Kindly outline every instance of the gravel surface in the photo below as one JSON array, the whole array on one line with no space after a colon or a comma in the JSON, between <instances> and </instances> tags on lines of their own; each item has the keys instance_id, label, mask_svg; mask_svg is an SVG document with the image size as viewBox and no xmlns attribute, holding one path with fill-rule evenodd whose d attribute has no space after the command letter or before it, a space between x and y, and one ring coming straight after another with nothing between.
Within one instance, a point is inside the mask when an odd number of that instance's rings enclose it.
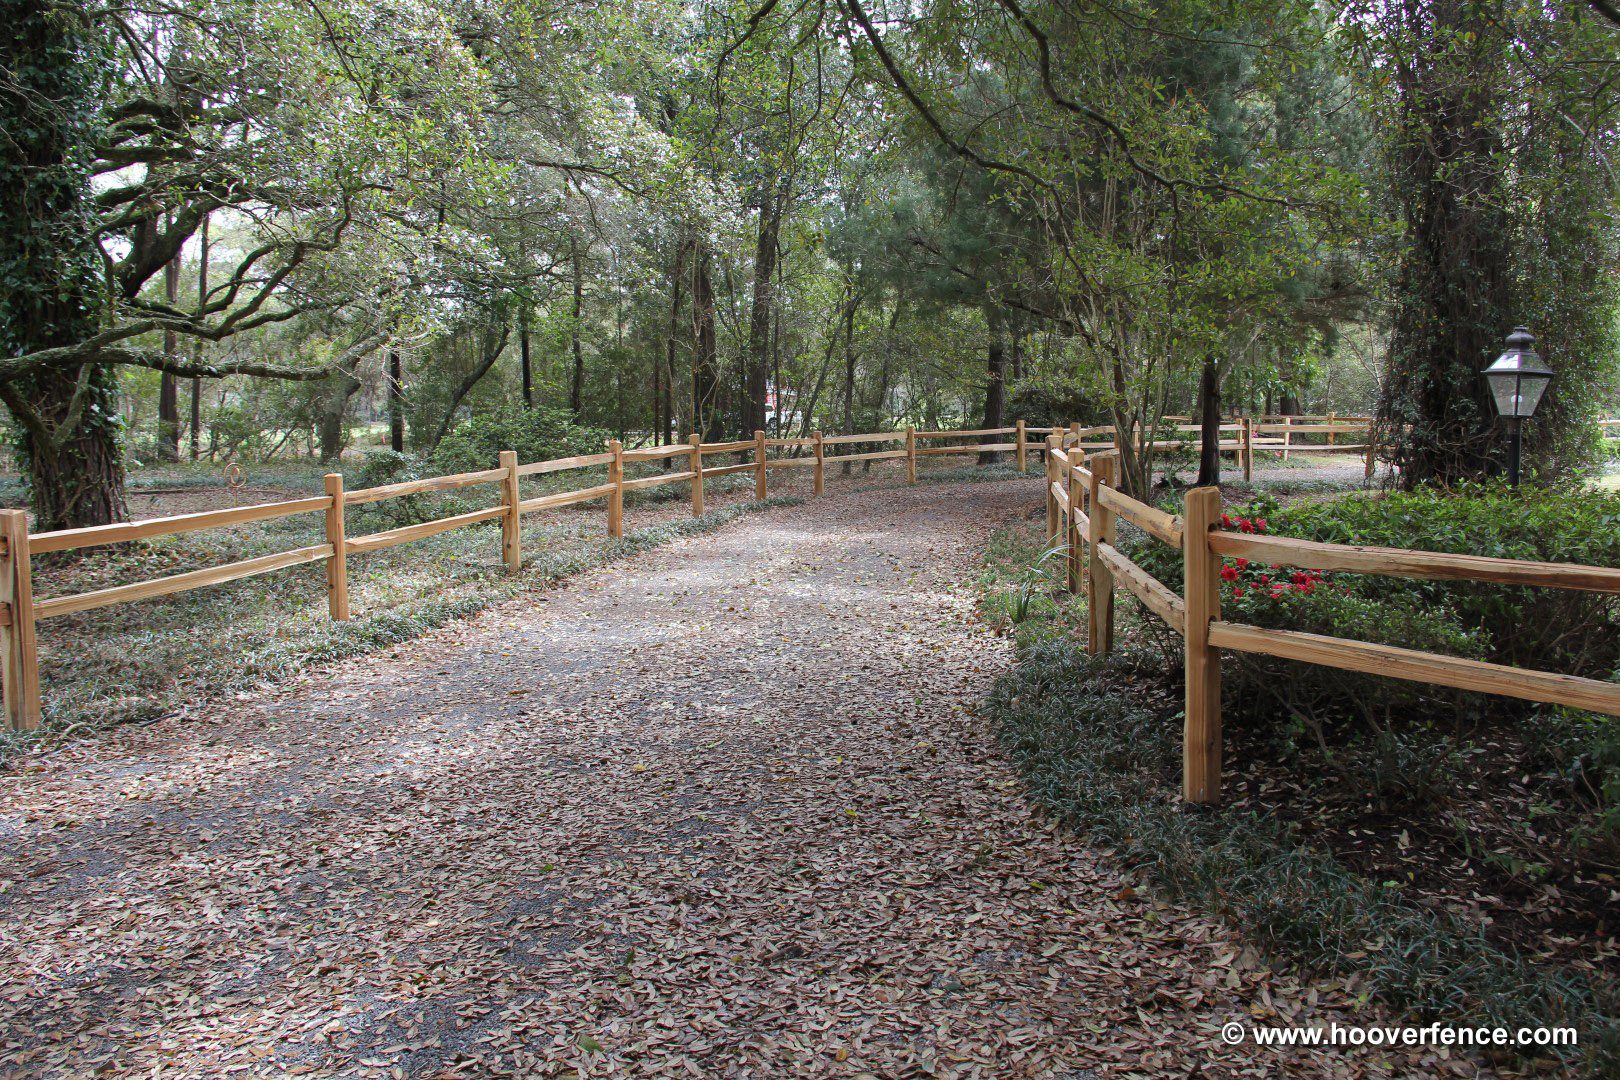
<instances>
[{"instance_id":1,"label":"gravel surface","mask_svg":"<svg viewBox=\"0 0 1620 1080\"><path fill-rule=\"evenodd\" d=\"M765 512L578 579L539 602L512 603L395 649L218 704L208 719L129 727L39 758L0 786L0 1072L17 1076L973 1076L996 1077L1436 1075L1440 1065L1224 1045L1218 1031L1229 1020L1366 1023L1343 984L1311 986L1269 970L1221 924L1138 895L1108 861L1034 814L973 708L1012 650L975 621L974 575L991 528L1040 514L1038 480L863 492Z\"/></svg>"}]
</instances>

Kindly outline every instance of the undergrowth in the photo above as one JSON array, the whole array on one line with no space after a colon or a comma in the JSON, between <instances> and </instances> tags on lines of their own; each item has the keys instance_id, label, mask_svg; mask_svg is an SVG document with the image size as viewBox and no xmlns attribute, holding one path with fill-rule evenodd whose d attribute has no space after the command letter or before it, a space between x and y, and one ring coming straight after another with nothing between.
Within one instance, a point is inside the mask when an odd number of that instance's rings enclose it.
<instances>
[{"instance_id":1,"label":"undergrowth","mask_svg":"<svg viewBox=\"0 0 1620 1080\"><path fill-rule=\"evenodd\" d=\"M137 617L126 605L92 611L47 624L41 636L44 722L35 734L0 732L0 767L31 743L82 734L114 723L155 719L207 697L242 690L294 674L309 666L383 649L522 593L542 589L570 576L688 536L710 531L753 511L802 503L800 496L779 496L715 509L700 516L629 530L622 539L607 538L598 523L534 526L523 529L523 573L509 576L499 562L499 528L493 524L447 533L373 555L350 557L349 568L354 619L339 623L327 618L324 573L319 563L277 575L269 589L265 579L246 579L145 604ZM287 522L272 522L263 528L271 534L221 539L208 534L169 538L189 561L199 556L198 542L219 561L243 557L242 549L290 547Z\"/></svg>"},{"instance_id":2,"label":"undergrowth","mask_svg":"<svg viewBox=\"0 0 1620 1080\"><path fill-rule=\"evenodd\" d=\"M1359 877L1329 855L1303 845L1289 823L1271 812L1184 807L1177 799L1180 777L1180 692L1158 652L1136 645L1120 646L1112 656L1089 657L1069 625L1070 605L1034 606L1018 632L1020 666L996 682L985 712L1036 801L1051 810L1092 844L1109 849L1168 899L1187 901L1228 918L1263 949L1318 976L1349 977L1388 1004L1428 1020L1510 1027L1568 1024L1579 1029L1580 1045L1564 1065L1589 1076L1613 1075L1620 1066L1620 1026L1602 992L1577 972L1531 964L1486 940L1479 928L1408 900L1394 883L1376 884ZM980 583L986 617L1004 615L1013 604L1019 558L1028 569L1040 543L1028 532L996 535Z\"/></svg>"}]
</instances>

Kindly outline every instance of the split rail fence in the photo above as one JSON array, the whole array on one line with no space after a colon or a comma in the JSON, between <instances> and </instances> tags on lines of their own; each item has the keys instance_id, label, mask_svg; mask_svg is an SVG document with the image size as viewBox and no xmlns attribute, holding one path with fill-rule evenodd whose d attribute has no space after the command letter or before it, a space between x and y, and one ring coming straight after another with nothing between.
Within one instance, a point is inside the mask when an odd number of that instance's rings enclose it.
<instances>
[{"instance_id":1,"label":"split rail fence","mask_svg":"<svg viewBox=\"0 0 1620 1080\"><path fill-rule=\"evenodd\" d=\"M503 563L513 573L520 568L522 515L604 499L608 535L623 536L625 491L689 483L692 515L703 515L705 479L751 471L759 500L766 496L770 469L812 468L814 494L823 495L826 465L904 459L907 481L915 483L919 458L953 454L1012 453L1021 472L1031 451L1046 454L1048 534L1068 538L1068 587L1088 593L1090 651L1105 652L1113 647L1113 587L1120 584L1185 637L1188 681L1184 794L1194 802L1218 799L1220 762L1219 647L1550 702L1620 715L1620 685L1326 637L1228 623L1219 619L1218 568L1221 556L1237 556L1306 568L1620 592L1620 570L1227 534L1211 531L1221 515L1218 490L1190 492L1185 515L1175 518L1114 488L1118 458L1113 427L1030 427L1021 422L1009 427L929 432L906 429L879 433L773 439L758 431L753 439L707 444L696 434L685 444L627 450L615 440L606 452L523 464L512 450L500 453L498 468L345 491L341 474L329 474L319 496L96 527L30 534L25 510L0 510L0 686L8 726L32 730L41 719L37 623L75 612L145 600L316 562L325 562L330 618L349 619L347 559L486 521L501 521ZM31 588L33 556L306 515L324 515L325 542L184 573L82 593L38 599ZM1270 424L1265 417L1223 424L1219 450L1233 453L1249 474L1255 447L1279 446L1290 452L1372 452L1366 443L1307 445L1292 442L1292 436L1367 433L1366 418L1287 418ZM497 486L500 500L488 508L359 536L348 536L345 510L355 505L479 486ZM1185 553L1185 600L1130 561L1115 548L1115 522L1120 516ZM606 467L607 482L525 499L519 489L524 478ZM680 459L681 470L626 479L625 465ZM724 454L752 455L739 464L705 465L704 458ZM891 448L829 453L827 449L860 444ZM1012 442L962 441L1011 436Z\"/></svg>"},{"instance_id":2,"label":"split rail fence","mask_svg":"<svg viewBox=\"0 0 1620 1080\"><path fill-rule=\"evenodd\" d=\"M325 562L330 618L349 619L348 558L496 519L501 522L503 563L513 573L522 567L521 522L524 514L605 500L607 534L619 538L624 532L624 493L683 482L689 484L692 516L703 515L705 479L751 471L757 499L766 499L768 471L780 468L811 468L815 495L823 495L826 465L904 459L907 480L915 483L918 458L953 454L1010 453L1024 471L1029 451L1042 447L1029 439L1055 430L1017 425L989 429L919 432L912 428L888 432L797 438L769 438L760 430L751 441L705 442L696 433L683 445L626 449L615 439L605 452L523 464L514 451L502 451L497 468L345 491L342 474L327 474L324 495L104 526L30 534L26 510L0 510L0 686L7 725L20 731L37 728L42 715L37 633L38 622L71 613L155 598L316 562ZM306 514L324 515L325 542L198 570L72 595L35 598L32 583L33 556L274 520ZM359 536L348 535L345 511L348 507L411 496L481 487L496 486L500 499L487 508ZM519 487L524 478L605 467L606 482L523 499ZM679 459L680 470L626 479L625 465ZM706 465L704 459L727 454L752 455L743 463ZM886 449L841 451L859 444L876 444ZM1013 434L1012 442L981 441Z\"/></svg>"},{"instance_id":3,"label":"split rail fence","mask_svg":"<svg viewBox=\"0 0 1620 1080\"><path fill-rule=\"evenodd\" d=\"M1047 439L1047 528L1050 544L1066 546L1069 590L1086 592L1088 652L1109 653L1114 645L1114 591L1121 586L1180 635L1184 643L1183 799L1198 803L1219 802L1222 752L1220 651L1227 649L1620 716L1620 683L1488 663L1374 643L1226 621L1222 618L1219 575L1223 557L1306 569L1434 580L1461 580L1620 594L1620 569L1324 542L1221 531L1222 501L1217 487L1190 490L1181 515L1172 515L1117 490L1118 449L1102 448L1088 455L1079 436L1053 434ZM1121 553L1115 536L1120 518L1183 553L1184 578L1180 595Z\"/></svg>"}]
</instances>

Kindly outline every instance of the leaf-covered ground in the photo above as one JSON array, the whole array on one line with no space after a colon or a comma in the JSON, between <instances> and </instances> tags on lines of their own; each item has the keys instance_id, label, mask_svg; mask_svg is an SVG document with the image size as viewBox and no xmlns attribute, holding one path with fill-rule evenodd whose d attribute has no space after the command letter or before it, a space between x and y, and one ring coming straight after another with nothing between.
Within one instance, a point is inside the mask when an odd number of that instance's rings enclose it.
<instances>
[{"instance_id":1,"label":"leaf-covered ground","mask_svg":"<svg viewBox=\"0 0 1620 1080\"><path fill-rule=\"evenodd\" d=\"M1218 1028L1237 1017L1278 1024L1376 1021L1343 983L1306 985L1269 968L1217 921L1157 904L1034 811L973 709L1012 648L976 622L972 578L992 527L1039 512L1039 480L865 492L762 512L392 648L218 704L201 717L162 720L37 756L0 785L0 1073L23 1076L1042 1076L1436 1075L1441 1062L1224 1045Z\"/></svg>"}]
</instances>

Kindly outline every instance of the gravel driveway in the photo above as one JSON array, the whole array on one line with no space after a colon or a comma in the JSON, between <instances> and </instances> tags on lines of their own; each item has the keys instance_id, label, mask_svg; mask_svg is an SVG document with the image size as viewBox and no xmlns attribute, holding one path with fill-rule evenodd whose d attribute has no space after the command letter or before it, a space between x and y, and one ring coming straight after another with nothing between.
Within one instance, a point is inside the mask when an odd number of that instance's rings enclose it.
<instances>
[{"instance_id":1,"label":"gravel driveway","mask_svg":"<svg viewBox=\"0 0 1620 1080\"><path fill-rule=\"evenodd\" d=\"M121 729L0 778L0 1070L17 1076L936 1076L1384 1075L1390 1066L1222 1044L1219 1026L1244 1014L1354 1023L1343 988L1310 987L1266 969L1220 924L1135 894L1108 861L1034 814L973 708L990 681L1012 662L1010 646L975 623L973 585L983 542L996 525L1040 514L1039 480L862 492L769 511L573 581L541 603L513 603L410 644L219 705L209 719Z\"/></svg>"}]
</instances>

